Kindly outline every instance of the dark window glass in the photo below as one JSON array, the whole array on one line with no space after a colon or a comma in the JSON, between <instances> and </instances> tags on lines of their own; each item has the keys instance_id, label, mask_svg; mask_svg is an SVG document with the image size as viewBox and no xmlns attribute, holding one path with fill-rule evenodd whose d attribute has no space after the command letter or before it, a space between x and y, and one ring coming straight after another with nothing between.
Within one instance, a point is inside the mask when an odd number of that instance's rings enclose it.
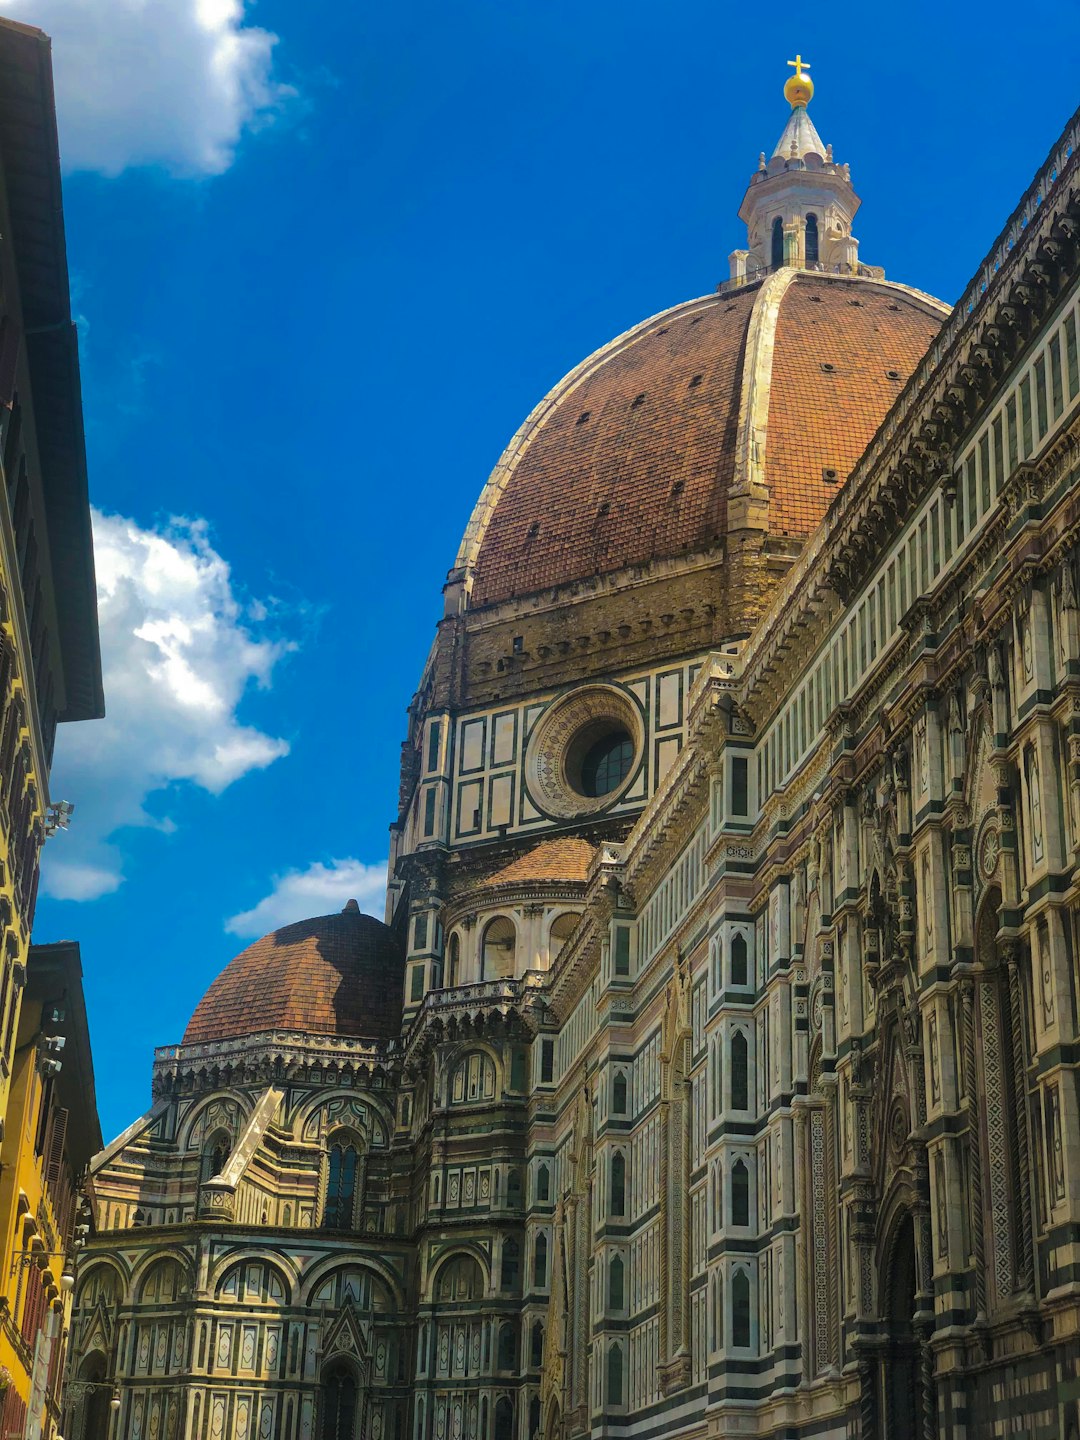
<instances>
[{"instance_id":1,"label":"dark window glass","mask_svg":"<svg viewBox=\"0 0 1080 1440\"><path fill-rule=\"evenodd\" d=\"M495 1404L494 1440L513 1440L514 1428L514 1419L513 1404L508 1396L502 1395Z\"/></svg>"},{"instance_id":2,"label":"dark window glass","mask_svg":"<svg viewBox=\"0 0 1080 1440\"><path fill-rule=\"evenodd\" d=\"M505 1371L513 1371L516 1367L516 1338L513 1324L505 1323L500 1327L498 1349L498 1369Z\"/></svg>"},{"instance_id":3,"label":"dark window glass","mask_svg":"<svg viewBox=\"0 0 1080 1440\"><path fill-rule=\"evenodd\" d=\"M542 1322L538 1320L533 1323L531 1334L530 1365L532 1369L538 1369L542 1366L544 1332Z\"/></svg>"},{"instance_id":4,"label":"dark window glass","mask_svg":"<svg viewBox=\"0 0 1080 1440\"><path fill-rule=\"evenodd\" d=\"M784 242L783 223L781 218L777 217L773 222L771 240L771 265L775 270L784 265Z\"/></svg>"},{"instance_id":5,"label":"dark window glass","mask_svg":"<svg viewBox=\"0 0 1080 1440\"><path fill-rule=\"evenodd\" d=\"M630 972L630 931L628 926L622 925L616 925L615 933L614 973L618 976L628 976Z\"/></svg>"},{"instance_id":6,"label":"dark window glass","mask_svg":"<svg viewBox=\"0 0 1080 1440\"><path fill-rule=\"evenodd\" d=\"M615 1310L622 1310L624 1303L624 1267L622 1259L616 1254L611 1260L609 1268L609 1308Z\"/></svg>"},{"instance_id":7,"label":"dark window glass","mask_svg":"<svg viewBox=\"0 0 1080 1440\"><path fill-rule=\"evenodd\" d=\"M748 959L747 944L745 938L742 934L736 934L732 940L731 949L731 982L733 986L746 986L748 982Z\"/></svg>"},{"instance_id":8,"label":"dark window glass","mask_svg":"<svg viewBox=\"0 0 1080 1440\"><path fill-rule=\"evenodd\" d=\"M999 415L993 422L993 435L995 478L995 489L1000 490L1005 477L1004 444L1004 425L1003 416Z\"/></svg>"},{"instance_id":9,"label":"dark window glass","mask_svg":"<svg viewBox=\"0 0 1080 1440\"><path fill-rule=\"evenodd\" d=\"M980 438L979 449L979 458L981 502L981 511L984 515L990 509L991 499L990 435L986 433Z\"/></svg>"},{"instance_id":10,"label":"dark window glass","mask_svg":"<svg viewBox=\"0 0 1080 1440\"><path fill-rule=\"evenodd\" d=\"M1051 338L1049 347L1050 359L1052 411L1053 418L1059 418L1063 409L1063 382L1059 339L1056 335Z\"/></svg>"},{"instance_id":11,"label":"dark window glass","mask_svg":"<svg viewBox=\"0 0 1080 1440\"><path fill-rule=\"evenodd\" d=\"M435 721L430 724L428 735L428 746L427 769L431 771L437 769L438 765L441 727L439 722Z\"/></svg>"},{"instance_id":12,"label":"dark window glass","mask_svg":"<svg viewBox=\"0 0 1080 1440\"><path fill-rule=\"evenodd\" d=\"M424 830L424 836L431 836L434 832L435 822L436 793L434 787L429 787L426 792L425 797Z\"/></svg>"},{"instance_id":13,"label":"dark window glass","mask_svg":"<svg viewBox=\"0 0 1080 1440\"><path fill-rule=\"evenodd\" d=\"M520 1260L519 1249L516 1241L509 1239L504 1244L502 1252L500 1288L504 1291L514 1291L518 1288L520 1269Z\"/></svg>"},{"instance_id":14,"label":"dark window glass","mask_svg":"<svg viewBox=\"0 0 1080 1440\"><path fill-rule=\"evenodd\" d=\"M732 759L732 795L731 802L733 815L745 817L748 813L748 766L746 758L736 757Z\"/></svg>"},{"instance_id":15,"label":"dark window glass","mask_svg":"<svg viewBox=\"0 0 1080 1440\"><path fill-rule=\"evenodd\" d=\"M817 264L819 259L819 238L817 217L811 213L806 219L805 242L807 264Z\"/></svg>"},{"instance_id":16,"label":"dark window glass","mask_svg":"<svg viewBox=\"0 0 1080 1440\"><path fill-rule=\"evenodd\" d=\"M1009 475L1015 469L1018 459L1017 409L1015 396L1008 400L1006 409L1008 432Z\"/></svg>"},{"instance_id":17,"label":"dark window glass","mask_svg":"<svg viewBox=\"0 0 1080 1440\"><path fill-rule=\"evenodd\" d=\"M731 1283L732 1305L732 1342L735 1347L748 1348L750 1344L750 1285L748 1273L744 1270L736 1270Z\"/></svg>"},{"instance_id":18,"label":"dark window glass","mask_svg":"<svg viewBox=\"0 0 1080 1440\"><path fill-rule=\"evenodd\" d=\"M612 1107L613 1112L620 1115L625 1114L627 1109L627 1081L624 1073L618 1072L615 1076L613 1082Z\"/></svg>"},{"instance_id":19,"label":"dark window glass","mask_svg":"<svg viewBox=\"0 0 1080 1440\"><path fill-rule=\"evenodd\" d=\"M329 1159L327 1191L324 1213L324 1225L331 1229L350 1229L353 1225L358 1159L356 1148L352 1145L338 1144L331 1145Z\"/></svg>"},{"instance_id":20,"label":"dark window glass","mask_svg":"<svg viewBox=\"0 0 1080 1440\"><path fill-rule=\"evenodd\" d=\"M749 1173L746 1165L742 1159L736 1161L732 1171L731 1186L732 1224L744 1226L749 1225Z\"/></svg>"},{"instance_id":21,"label":"dark window glass","mask_svg":"<svg viewBox=\"0 0 1080 1440\"><path fill-rule=\"evenodd\" d=\"M536 1238L534 1253L534 1287L543 1288L547 1283L547 1262L548 1244L546 1236L541 1233Z\"/></svg>"},{"instance_id":22,"label":"dark window glass","mask_svg":"<svg viewBox=\"0 0 1080 1440\"><path fill-rule=\"evenodd\" d=\"M545 1038L541 1042L541 1083L551 1083L553 1079L554 1053L554 1041Z\"/></svg>"},{"instance_id":23,"label":"dark window glass","mask_svg":"<svg viewBox=\"0 0 1080 1440\"><path fill-rule=\"evenodd\" d=\"M1045 437L1048 427L1048 414L1045 356L1039 356L1035 363L1034 372L1038 427L1040 439Z\"/></svg>"},{"instance_id":24,"label":"dark window glass","mask_svg":"<svg viewBox=\"0 0 1080 1440\"><path fill-rule=\"evenodd\" d=\"M1030 383L1030 377L1025 376L1020 385L1021 418L1022 426L1022 454L1025 459L1031 456L1033 439L1032 432L1032 417Z\"/></svg>"},{"instance_id":25,"label":"dark window glass","mask_svg":"<svg viewBox=\"0 0 1080 1440\"><path fill-rule=\"evenodd\" d=\"M589 797L600 797L616 789L629 774L633 759L633 745L628 732L620 729L610 733L594 743L586 754L582 763L581 782L582 793Z\"/></svg>"},{"instance_id":26,"label":"dark window glass","mask_svg":"<svg viewBox=\"0 0 1080 1440\"><path fill-rule=\"evenodd\" d=\"M537 1177L537 1200L545 1202L549 1201L550 1181L550 1173L547 1165L541 1165L538 1170Z\"/></svg>"},{"instance_id":27,"label":"dark window glass","mask_svg":"<svg viewBox=\"0 0 1080 1440\"><path fill-rule=\"evenodd\" d=\"M748 1109L748 1049L745 1035L740 1031L736 1031L732 1037L730 1047L730 1066L731 1100L732 1109Z\"/></svg>"},{"instance_id":28,"label":"dark window glass","mask_svg":"<svg viewBox=\"0 0 1080 1440\"><path fill-rule=\"evenodd\" d=\"M1077 337L1077 330L1074 316L1071 314L1067 317L1065 326L1066 348L1066 356L1069 396L1074 399L1080 387L1080 368L1078 368Z\"/></svg>"},{"instance_id":29,"label":"dark window glass","mask_svg":"<svg viewBox=\"0 0 1080 1440\"><path fill-rule=\"evenodd\" d=\"M507 1205L511 1208L520 1208L522 1196L521 1172L515 1168L509 1171L507 1177Z\"/></svg>"},{"instance_id":30,"label":"dark window glass","mask_svg":"<svg viewBox=\"0 0 1080 1440\"><path fill-rule=\"evenodd\" d=\"M612 1405L621 1405L623 1397L622 1352L621 1347L613 1342L608 1349L608 1402Z\"/></svg>"},{"instance_id":31,"label":"dark window glass","mask_svg":"<svg viewBox=\"0 0 1080 1440\"><path fill-rule=\"evenodd\" d=\"M611 1178L611 1202L610 1206L611 1214L615 1217L623 1217L625 1213L625 1160L621 1152L616 1152L612 1158L610 1174Z\"/></svg>"},{"instance_id":32,"label":"dark window glass","mask_svg":"<svg viewBox=\"0 0 1080 1440\"><path fill-rule=\"evenodd\" d=\"M428 936L428 918L426 912L422 912L416 916L414 923L414 950L422 950L426 948Z\"/></svg>"},{"instance_id":33,"label":"dark window glass","mask_svg":"<svg viewBox=\"0 0 1080 1440\"><path fill-rule=\"evenodd\" d=\"M424 966L418 965L413 968L412 972L410 996L411 1001L417 1002L423 999L424 976Z\"/></svg>"},{"instance_id":34,"label":"dark window glass","mask_svg":"<svg viewBox=\"0 0 1080 1440\"><path fill-rule=\"evenodd\" d=\"M519 1092L526 1090L526 1060L525 1051L519 1047L515 1047L512 1053L511 1064L511 1076L510 1089Z\"/></svg>"},{"instance_id":35,"label":"dark window glass","mask_svg":"<svg viewBox=\"0 0 1080 1440\"><path fill-rule=\"evenodd\" d=\"M354 1440L356 1409L356 1385L352 1374L343 1366L331 1371L324 1384L322 1398L322 1417L320 1429L320 1440Z\"/></svg>"}]
</instances>

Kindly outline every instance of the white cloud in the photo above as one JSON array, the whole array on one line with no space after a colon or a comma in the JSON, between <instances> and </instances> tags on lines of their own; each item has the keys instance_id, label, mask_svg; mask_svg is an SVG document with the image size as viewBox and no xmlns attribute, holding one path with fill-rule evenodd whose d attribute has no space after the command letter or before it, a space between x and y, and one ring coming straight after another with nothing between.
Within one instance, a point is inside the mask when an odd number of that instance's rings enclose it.
<instances>
[{"instance_id":1,"label":"white cloud","mask_svg":"<svg viewBox=\"0 0 1080 1440\"><path fill-rule=\"evenodd\" d=\"M240 722L236 713L250 685L267 688L274 666L290 645L257 632L269 615L264 605L245 608L235 594L228 564L209 542L205 521L174 520L163 530L146 530L129 519L93 512L106 719L60 726L50 788L54 798L75 802L76 812L70 831L49 841L44 850L42 887L55 898L86 900L114 891L123 882L122 859L113 838L125 826L152 826L167 833L175 827L169 818L147 812L147 797L184 781L217 795L248 772L264 768L289 751L286 742Z\"/></svg>"},{"instance_id":2,"label":"white cloud","mask_svg":"<svg viewBox=\"0 0 1080 1440\"><path fill-rule=\"evenodd\" d=\"M92 170L113 176L130 167L161 166L177 175L216 175L228 169L243 133L267 124L295 92L274 78L273 53L278 37L245 21L245 0L6 0L3 13L41 28L52 36L62 159L67 170Z\"/></svg>"},{"instance_id":3,"label":"white cloud","mask_svg":"<svg viewBox=\"0 0 1080 1440\"><path fill-rule=\"evenodd\" d=\"M292 870L274 878L272 891L250 910L236 915L228 920L225 927L228 932L241 937L258 937L291 923L340 910L351 897L357 901L362 911L381 919L384 913L387 861L370 864L352 858L315 863L304 870Z\"/></svg>"}]
</instances>

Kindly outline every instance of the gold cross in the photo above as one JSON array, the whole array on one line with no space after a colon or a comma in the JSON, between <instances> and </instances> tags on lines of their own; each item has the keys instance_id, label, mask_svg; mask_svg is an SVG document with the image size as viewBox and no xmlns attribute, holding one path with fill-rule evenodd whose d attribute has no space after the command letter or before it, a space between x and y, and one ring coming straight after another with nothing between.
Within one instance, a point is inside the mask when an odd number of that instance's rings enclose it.
<instances>
[{"instance_id":1,"label":"gold cross","mask_svg":"<svg viewBox=\"0 0 1080 1440\"><path fill-rule=\"evenodd\" d=\"M804 65L801 55L797 55L794 60L788 60L786 63L794 69L796 79L802 78L804 69L807 70L810 68L809 61Z\"/></svg>"}]
</instances>

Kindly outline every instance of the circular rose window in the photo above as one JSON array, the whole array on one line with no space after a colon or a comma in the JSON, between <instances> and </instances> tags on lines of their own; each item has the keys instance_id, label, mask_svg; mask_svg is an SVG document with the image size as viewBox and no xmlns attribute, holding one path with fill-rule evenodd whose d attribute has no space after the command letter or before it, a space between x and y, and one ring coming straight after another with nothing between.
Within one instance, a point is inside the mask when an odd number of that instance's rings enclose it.
<instances>
[{"instance_id":1,"label":"circular rose window","mask_svg":"<svg viewBox=\"0 0 1080 1440\"><path fill-rule=\"evenodd\" d=\"M608 686L591 686L575 692L554 703L534 728L526 752L526 779L529 791L538 808L554 818L570 818L599 812L618 802L638 768L643 747L644 733L640 709L626 692Z\"/></svg>"}]
</instances>

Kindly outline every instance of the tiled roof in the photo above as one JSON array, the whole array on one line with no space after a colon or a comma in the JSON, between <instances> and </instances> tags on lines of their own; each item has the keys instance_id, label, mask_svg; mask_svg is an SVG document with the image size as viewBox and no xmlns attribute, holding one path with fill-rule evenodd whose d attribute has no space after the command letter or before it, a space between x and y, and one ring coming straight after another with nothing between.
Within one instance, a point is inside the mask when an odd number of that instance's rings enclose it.
<instances>
[{"instance_id":1,"label":"tiled roof","mask_svg":"<svg viewBox=\"0 0 1080 1440\"><path fill-rule=\"evenodd\" d=\"M754 294L745 292L670 318L659 317L656 325L621 348L562 399L516 465L490 521L478 557L472 594L473 605L496 601L693 548L705 548L724 533L727 492L733 471L744 345Z\"/></svg>"},{"instance_id":2,"label":"tiled roof","mask_svg":"<svg viewBox=\"0 0 1080 1440\"><path fill-rule=\"evenodd\" d=\"M544 881L557 882L561 881L584 882L596 848L583 838L563 837L541 842L484 881L485 885L519 884Z\"/></svg>"},{"instance_id":3,"label":"tiled roof","mask_svg":"<svg viewBox=\"0 0 1080 1440\"><path fill-rule=\"evenodd\" d=\"M265 936L236 956L213 982L193 1014L184 1037L184 1044L199 1044L274 1030L287 1030L379 1040L400 1034L404 959L389 927L358 911L352 901L346 911L293 924Z\"/></svg>"},{"instance_id":4,"label":"tiled roof","mask_svg":"<svg viewBox=\"0 0 1080 1440\"><path fill-rule=\"evenodd\" d=\"M551 403L509 466L504 488L495 503L475 557L471 604L483 605L688 551L705 549L725 534L728 493L734 477L748 330L760 286L680 306L629 334ZM770 491L770 528L776 533L804 537L815 527L943 321L945 311L899 287L868 279L841 280L801 270L783 294L777 319L765 453L765 475ZM833 483L822 478L825 468L838 472Z\"/></svg>"},{"instance_id":5,"label":"tiled roof","mask_svg":"<svg viewBox=\"0 0 1080 1440\"><path fill-rule=\"evenodd\" d=\"M901 289L864 280L838 281L804 273L786 292L777 321L765 453L765 478L770 493L770 529L777 534L804 536L816 527L939 329L944 317ZM823 470L835 470L836 479L825 480Z\"/></svg>"}]
</instances>

